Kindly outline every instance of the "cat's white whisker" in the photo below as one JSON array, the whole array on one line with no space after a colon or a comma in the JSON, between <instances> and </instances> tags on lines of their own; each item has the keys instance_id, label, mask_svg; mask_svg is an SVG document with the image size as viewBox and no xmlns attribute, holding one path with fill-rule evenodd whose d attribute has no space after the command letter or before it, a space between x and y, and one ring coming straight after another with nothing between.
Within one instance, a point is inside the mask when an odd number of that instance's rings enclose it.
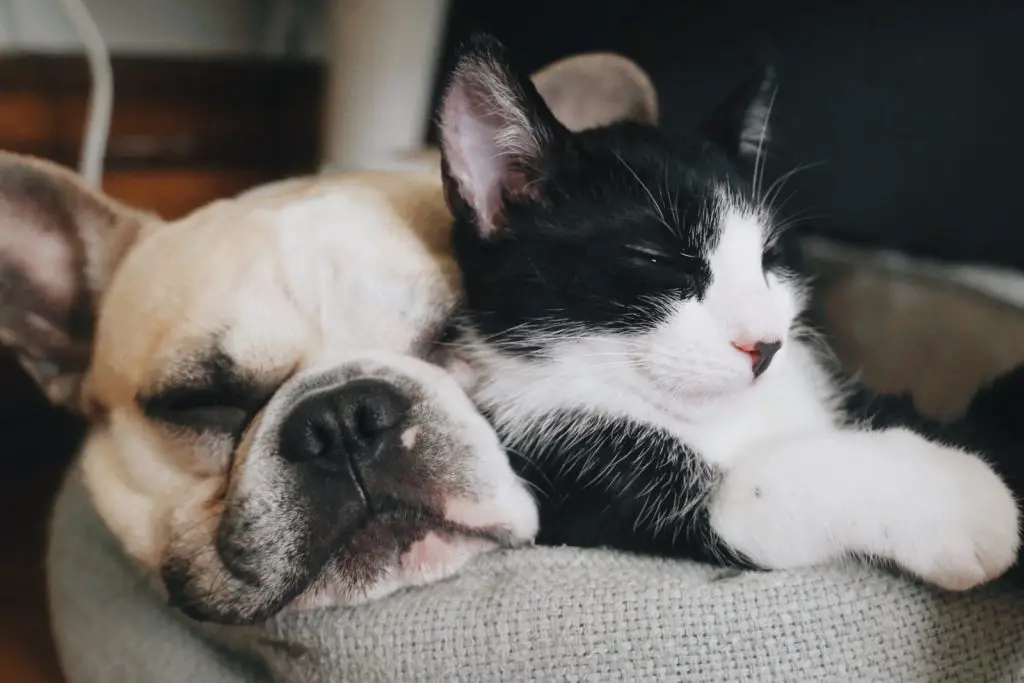
<instances>
[{"instance_id":1,"label":"cat's white whisker","mask_svg":"<svg viewBox=\"0 0 1024 683\"><path fill-rule=\"evenodd\" d=\"M672 225L668 223L661 207L651 191L635 171L622 157L618 152L614 152L614 156L619 162L636 181L647 195L651 207L654 211L660 223L670 231L674 233L674 229Z\"/></svg>"},{"instance_id":2,"label":"cat's white whisker","mask_svg":"<svg viewBox=\"0 0 1024 683\"><path fill-rule=\"evenodd\" d=\"M760 206L767 210L771 210L775 200L790 178L799 173L819 167L827 163L823 160L800 165L781 175L775 179L765 192L763 197L759 200Z\"/></svg>"},{"instance_id":3,"label":"cat's white whisker","mask_svg":"<svg viewBox=\"0 0 1024 683\"><path fill-rule=\"evenodd\" d=\"M753 196L756 203L760 203L760 189L763 179L765 163L763 147L767 133L770 119L778 90L777 86L773 90L764 115L762 122L755 154L755 162L753 174L754 181L753 186Z\"/></svg>"}]
</instances>

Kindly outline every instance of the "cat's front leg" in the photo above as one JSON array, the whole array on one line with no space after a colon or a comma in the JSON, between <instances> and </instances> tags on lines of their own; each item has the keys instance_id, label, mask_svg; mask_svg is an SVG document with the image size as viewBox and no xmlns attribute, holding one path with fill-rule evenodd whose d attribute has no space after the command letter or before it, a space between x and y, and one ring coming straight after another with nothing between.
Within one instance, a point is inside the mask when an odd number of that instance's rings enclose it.
<instances>
[{"instance_id":1,"label":"cat's front leg","mask_svg":"<svg viewBox=\"0 0 1024 683\"><path fill-rule=\"evenodd\" d=\"M1002 575L1016 560L1020 545L1018 508L1012 492L986 463L972 454L933 443L904 428L879 431L840 430L775 442L736 461L728 470L710 503L710 524L725 543L765 568L781 569L817 564L858 553L890 561L929 582L950 590L965 590Z\"/></svg>"}]
</instances>

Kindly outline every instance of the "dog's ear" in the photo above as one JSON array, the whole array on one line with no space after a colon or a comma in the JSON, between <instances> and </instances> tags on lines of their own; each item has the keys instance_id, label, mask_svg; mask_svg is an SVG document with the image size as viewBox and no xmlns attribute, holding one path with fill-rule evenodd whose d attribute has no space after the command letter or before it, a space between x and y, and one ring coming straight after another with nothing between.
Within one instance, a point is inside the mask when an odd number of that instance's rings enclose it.
<instances>
[{"instance_id":1,"label":"dog's ear","mask_svg":"<svg viewBox=\"0 0 1024 683\"><path fill-rule=\"evenodd\" d=\"M84 185L75 173L46 161L0 152L0 342L12 349L20 362L54 403L77 409L81 382L91 358L93 332L97 304L114 269L135 238L146 216L123 206Z\"/></svg>"},{"instance_id":2,"label":"dog's ear","mask_svg":"<svg viewBox=\"0 0 1024 683\"><path fill-rule=\"evenodd\" d=\"M442 173L446 200L455 217L474 223L481 237L488 239L498 234L505 223L505 215L509 206L536 196L545 175L545 165L559 146L569 143L570 133L556 119L530 80L514 72L506 59L502 45L492 38L479 35L470 42L456 65L442 103L439 125L442 154Z\"/></svg>"},{"instance_id":3,"label":"dog's ear","mask_svg":"<svg viewBox=\"0 0 1024 683\"><path fill-rule=\"evenodd\" d=\"M531 80L542 97L557 119L570 130L579 131L626 120L653 125L658 122L659 111L656 91L648 74L637 64L628 58L614 53L595 52L579 54L559 60L534 73Z\"/></svg>"}]
</instances>

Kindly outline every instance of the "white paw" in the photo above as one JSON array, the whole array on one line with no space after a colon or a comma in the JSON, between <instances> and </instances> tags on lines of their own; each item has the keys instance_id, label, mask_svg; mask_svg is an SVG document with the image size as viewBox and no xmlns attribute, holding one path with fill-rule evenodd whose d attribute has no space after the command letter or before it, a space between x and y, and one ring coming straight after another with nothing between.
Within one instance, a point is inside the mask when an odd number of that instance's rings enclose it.
<instances>
[{"instance_id":1,"label":"white paw","mask_svg":"<svg viewBox=\"0 0 1024 683\"><path fill-rule=\"evenodd\" d=\"M891 552L890 559L926 581L948 590L966 590L999 577L1015 563L1020 545L1019 512L1012 492L987 464L973 455L925 441L919 436L905 430L892 430L885 433L887 450L898 463L892 463L903 472L908 489L902 505L894 512L901 513L902 519L890 519L883 530L886 540L882 545Z\"/></svg>"}]
</instances>

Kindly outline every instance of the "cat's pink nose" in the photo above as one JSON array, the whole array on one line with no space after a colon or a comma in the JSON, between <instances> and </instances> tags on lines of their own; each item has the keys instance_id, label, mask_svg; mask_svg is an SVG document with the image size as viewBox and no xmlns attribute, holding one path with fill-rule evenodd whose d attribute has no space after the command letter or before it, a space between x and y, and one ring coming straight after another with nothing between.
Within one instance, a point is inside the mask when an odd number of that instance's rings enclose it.
<instances>
[{"instance_id":1,"label":"cat's pink nose","mask_svg":"<svg viewBox=\"0 0 1024 683\"><path fill-rule=\"evenodd\" d=\"M780 341L738 342L733 341L732 344L736 349L749 355L752 362L752 368L755 379L765 372L776 354L782 346Z\"/></svg>"}]
</instances>

